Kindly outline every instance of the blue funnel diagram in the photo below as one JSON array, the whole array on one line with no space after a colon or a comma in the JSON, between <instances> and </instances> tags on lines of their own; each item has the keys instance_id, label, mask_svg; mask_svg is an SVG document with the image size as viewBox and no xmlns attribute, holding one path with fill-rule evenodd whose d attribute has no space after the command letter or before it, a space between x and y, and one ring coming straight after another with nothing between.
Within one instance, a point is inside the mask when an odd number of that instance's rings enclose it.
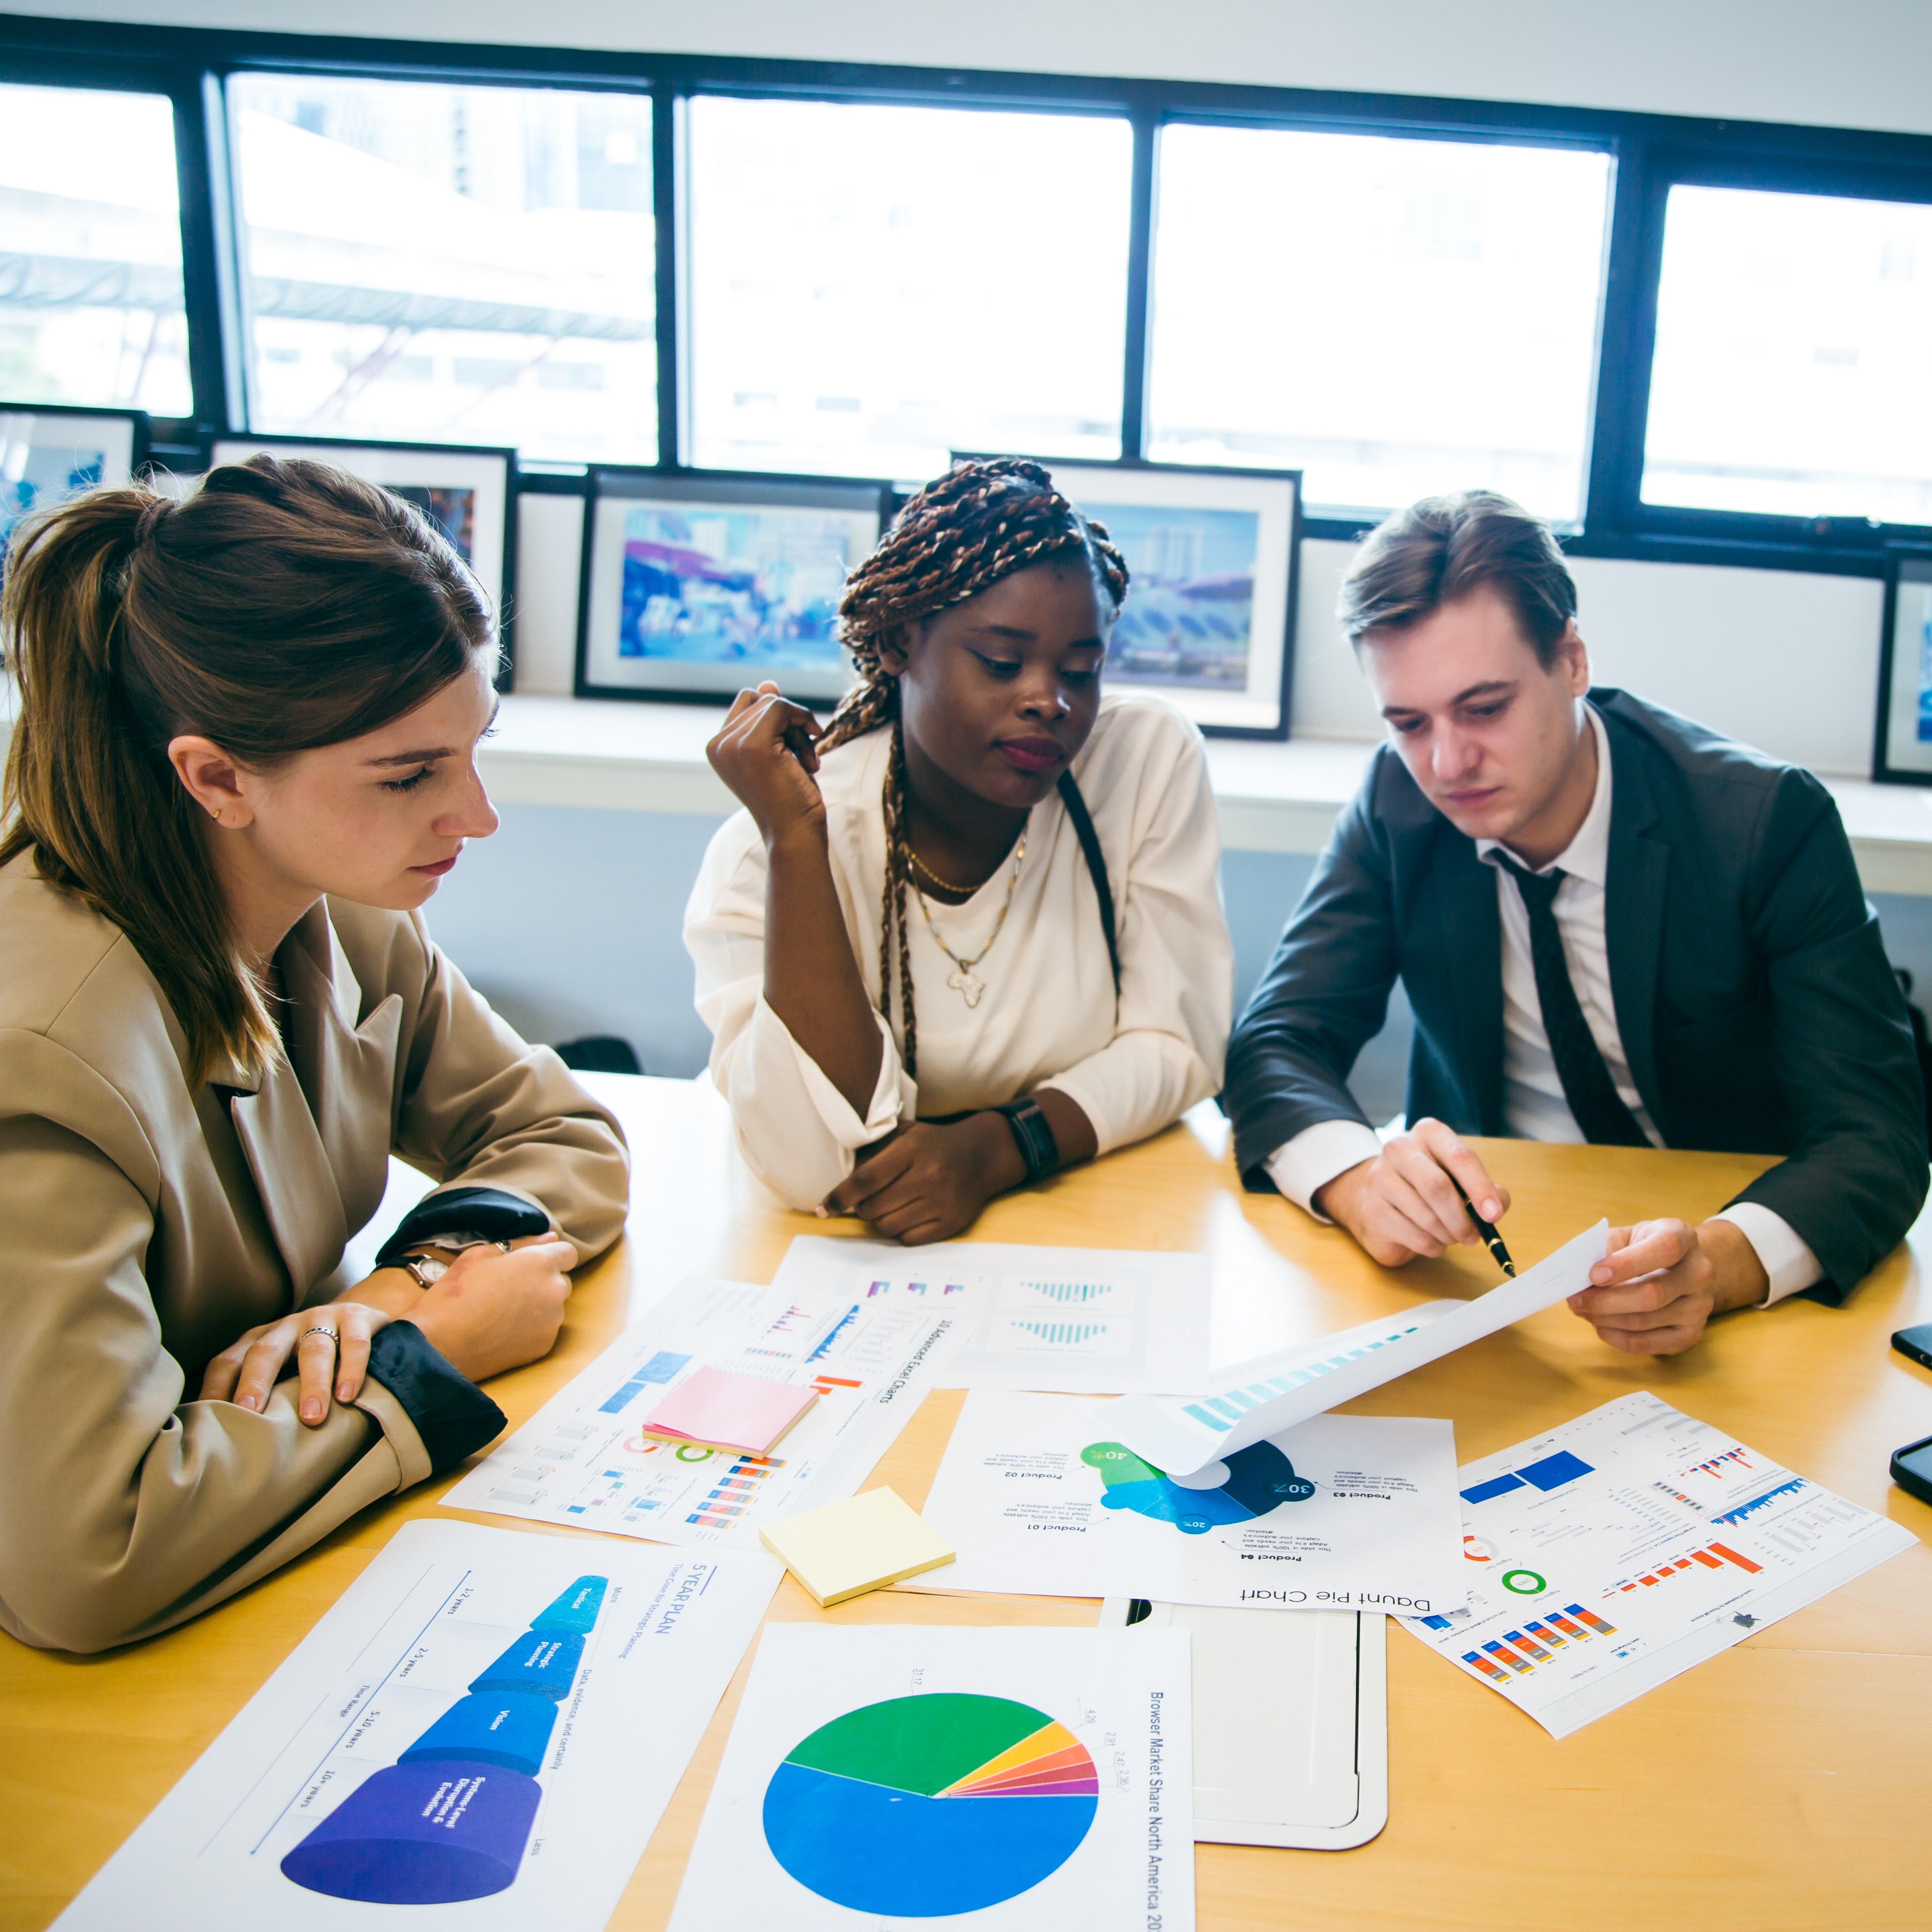
<instances>
[{"instance_id":1,"label":"blue funnel diagram","mask_svg":"<svg viewBox=\"0 0 1932 1932\"><path fill-rule=\"evenodd\" d=\"M1103 1505L1174 1524L1184 1534L1199 1535L1213 1528L1242 1523L1268 1514L1284 1504L1309 1500L1316 1493L1313 1483L1297 1475L1288 1458L1272 1443L1264 1441L1227 1455L1228 1479L1219 1488L1202 1490L1183 1488L1118 1442L1098 1442L1082 1450L1082 1460L1097 1470L1103 1480Z\"/></svg>"},{"instance_id":2,"label":"blue funnel diagram","mask_svg":"<svg viewBox=\"0 0 1932 1932\"><path fill-rule=\"evenodd\" d=\"M562 1702L569 1694L609 1585L606 1577L582 1576L532 1619L530 1624L397 1760L366 1780L280 1862L283 1874L304 1888L344 1900L386 1904L437 1904L478 1899L506 1889L517 1878L543 1790L537 1780Z\"/></svg>"}]
</instances>

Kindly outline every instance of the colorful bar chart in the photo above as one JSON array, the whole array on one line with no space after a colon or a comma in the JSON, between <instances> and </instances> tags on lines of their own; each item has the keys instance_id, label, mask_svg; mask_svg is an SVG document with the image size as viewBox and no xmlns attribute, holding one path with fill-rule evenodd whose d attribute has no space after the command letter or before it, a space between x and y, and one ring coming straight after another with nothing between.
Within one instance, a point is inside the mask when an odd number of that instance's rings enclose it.
<instances>
[{"instance_id":1,"label":"colorful bar chart","mask_svg":"<svg viewBox=\"0 0 1932 1932\"><path fill-rule=\"evenodd\" d=\"M1781 1496L1796 1494L1810 1486L1804 1478L1794 1478L1765 1492L1762 1495L1712 1519L1719 1524L1735 1524L1742 1522L1754 1513L1766 1507Z\"/></svg>"},{"instance_id":2,"label":"colorful bar chart","mask_svg":"<svg viewBox=\"0 0 1932 1932\"><path fill-rule=\"evenodd\" d=\"M1112 1283L1046 1282L1028 1281L1018 1283L1022 1288L1058 1303L1082 1304L1114 1292Z\"/></svg>"},{"instance_id":3,"label":"colorful bar chart","mask_svg":"<svg viewBox=\"0 0 1932 1932\"><path fill-rule=\"evenodd\" d=\"M1598 1636L1615 1636L1617 1627L1574 1604L1562 1612L1547 1612L1540 1618L1526 1621L1522 1628L1506 1630L1500 1639L1484 1642L1480 1651L1462 1654L1462 1660L1492 1678L1510 1681L1504 1672L1527 1676L1540 1666L1553 1662L1558 1652ZM1448 1628L1450 1619L1431 1617L1418 1620L1430 1628Z\"/></svg>"},{"instance_id":4,"label":"colorful bar chart","mask_svg":"<svg viewBox=\"0 0 1932 1932\"><path fill-rule=\"evenodd\" d=\"M1654 1565L1649 1570L1612 1585L1606 1595L1616 1595L1641 1588L1653 1588L1684 1572L1719 1569L1729 1564L1751 1574L1759 1574L1763 1567L1723 1544L1714 1541L1685 1556Z\"/></svg>"}]
</instances>

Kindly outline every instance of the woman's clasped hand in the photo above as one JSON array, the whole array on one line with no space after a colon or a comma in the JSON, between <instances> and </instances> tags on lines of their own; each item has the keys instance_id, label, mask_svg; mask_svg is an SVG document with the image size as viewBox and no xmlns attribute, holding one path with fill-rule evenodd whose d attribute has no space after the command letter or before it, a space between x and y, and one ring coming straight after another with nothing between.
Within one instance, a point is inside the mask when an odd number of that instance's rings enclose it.
<instances>
[{"instance_id":1,"label":"woman's clasped hand","mask_svg":"<svg viewBox=\"0 0 1932 1932\"><path fill-rule=\"evenodd\" d=\"M464 1250L430 1288L420 1292L401 1269L380 1269L343 1300L312 1306L248 1330L209 1362L201 1382L200 1400L230 1401L242 1408L260 1412L292 1362L298 1382L296 1410L303 1424L319 1427L328 1415L331 1402L352 1403L362 1392L372 1341L392 1320L408 1319L458 1372L475 1382L547 1354L561 1328L576 1251L570 1242L542 1234L513 1243L508 1251L489 1244Z\"/></svg>"}]
</instances>

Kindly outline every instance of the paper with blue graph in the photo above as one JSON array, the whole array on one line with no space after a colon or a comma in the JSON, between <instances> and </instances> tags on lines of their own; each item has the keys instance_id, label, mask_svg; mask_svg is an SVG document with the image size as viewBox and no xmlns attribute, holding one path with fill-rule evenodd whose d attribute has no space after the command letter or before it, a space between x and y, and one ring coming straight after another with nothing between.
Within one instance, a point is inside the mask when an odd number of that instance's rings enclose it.
<instances>
[{"instance_id":1,"label":"paper with blue graph","mask_svg":"<svg viewBox=\"0 0 1932 1932\"><path fill-rule=\"evenodd\" d=\"M946 1372L946 1386L1108 1394L1195 1388L1207 1378L1210 1307L1208 1262L1201 1255L976 1243L940 1244L910 1251L896 1244L802 1236L794 1240L774 1279L775 1287L844 1290L868 1304L896 1299L950 1306L964 1318L968 1329Z\"/></svg>"},{"instance_id":2,"label":"paper with blue graph","mask_svg":"<svg viewBox=\"0 0 1932 1932\"><path fill-rule=\"evenodd\" d=\"M596 1932L605 1924L770 1602L782 1566L760 1552L689 1554L416 1520L406 1523L62 1917L63 1928L139 1925L146 1932L203 1932L211 1924L273 1927L283 1932L458 1925L483 1932Z\"/></svg>"},{"instance_id":3,"label":"paper with blue graph","mask_svg":"<svg viewBox=\"0 0 1932 1932\"><path fill-rule=\"evenodd\" d=\"M1136 1453L1184 1483L1198 1471L1206 1483L1219 1480L1220 1462L1229 1453L1268 1438L1586 1289L1591 1268L1606 1252L1608 1223L1600 1222L1522 1275L1471 1302L1438 1301L1270 1355L1216 1370L1186 1395L1130 1395L1110 1406L1108 1430Z\"/></svg>"},{"instance_id":4,"label":"paper with blue graph","mask_svg":"<svg viewBox=\"0 0 1932 1932\"><path fill-rule=\"evenodd\" d=\"M1064 1396L982 1390L968 1396L922 1514L928 1526L958 1552L957 1558L894 1587L912 1591L1139 1597L1176 1604L1268 1609L1374 1610L1405 1615L1462 1605L1468 1566L1461 1561L1453 1426L1447 1420L1328 1415L1230 1454L1226 1478L1214 1488L1183 1488L1112 1436L1105 1426L1110 1406Z\"/></svg>"},{"instance_id":5,"label":"paper with blue graph","mask_svg":"<svg viewBox=\"0 0 1932 1932\"><path fill-rule=\"evenodd\" d=\"M790 1290L729 1282L683 1282L446 1493L445 1506L686 1545L756 1545L761 1525L853 1495L931 1388L946 1384L945 1365L964 1326L955 1310L908 1297L867 1299L839 1288ZM705 1366L814 1390L817 1398L767 1455L755 1455L646 1434L640 1426L671 1393Z\"/></svg>"},{"instance_id":6,"label":"paper with blue graph","mask_svg":"<svg viewBox=\"0 0 1932 1932\"><path fill-rule=\"evenodd\" d=\"M1405 1627L1468 1675L1492 1688L1556 1737L1565 1736L1914 1545L1902 1527L1816 1485L1719 1430L1642 1392L1622 1398L1460 1471L1467 1608L1408 1622Z\"/></svg>"}]
</instances>

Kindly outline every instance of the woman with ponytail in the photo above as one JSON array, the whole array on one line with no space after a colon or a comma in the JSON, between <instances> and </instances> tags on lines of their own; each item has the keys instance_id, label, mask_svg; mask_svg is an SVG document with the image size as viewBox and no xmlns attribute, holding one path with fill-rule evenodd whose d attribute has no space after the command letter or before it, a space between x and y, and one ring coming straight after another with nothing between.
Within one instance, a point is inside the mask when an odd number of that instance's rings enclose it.
<instances>
[{"instance_id":1,"label":"woman with ponytail","mask_svg":"<svg viewBox=\"0 0 1932 1932\"><path fill-rule=\"evenodd\" d=\"M709 755L744 807L714 837L686 914L700 1012L712 1031L712 1076L730 1105L740 1147L763 1180L795 1206L859 1216L908 1244L942 1240L966 1227L993 1195L1156 1132L1219 1087L1232 1006L1232 953L1218 890L1218 830L1198 733L1158 698L1100 693L1107 640L1126 588L1126 567L1105 532L1060 496L1038 464L1003 459L962 464L917 494L846 587L841 626L860 679L824 728L771 684L739 694Z\"/></svg>"},{"instance_id":2,"label":"woman with ponytail","mask_svg":"<svg viewBox=\"0 0 1932 1932\"><path fill-rule=\"evenodd\" d=\"M92 492L16 529L0 608L0 640L20 686L0 816L0 1625L28 1644L90 1652L161 1630L234 1593L322 1538L355 1511L480 1448L504 1420L476 1382L548 1352L560 1326L568 1270L620 1232L628 1176L620 1134L551 1054L517 1039L430 942L418 910L471 838L496 827L472 757L494 711L492 620L481 591L451 547L400 500L328 467L265 458L217 470L182 503L139 486ZM359 1282L345 1280L344 1247L380 1204L392 1150L438 1180Z\"/></svg>"}]
</instances>

